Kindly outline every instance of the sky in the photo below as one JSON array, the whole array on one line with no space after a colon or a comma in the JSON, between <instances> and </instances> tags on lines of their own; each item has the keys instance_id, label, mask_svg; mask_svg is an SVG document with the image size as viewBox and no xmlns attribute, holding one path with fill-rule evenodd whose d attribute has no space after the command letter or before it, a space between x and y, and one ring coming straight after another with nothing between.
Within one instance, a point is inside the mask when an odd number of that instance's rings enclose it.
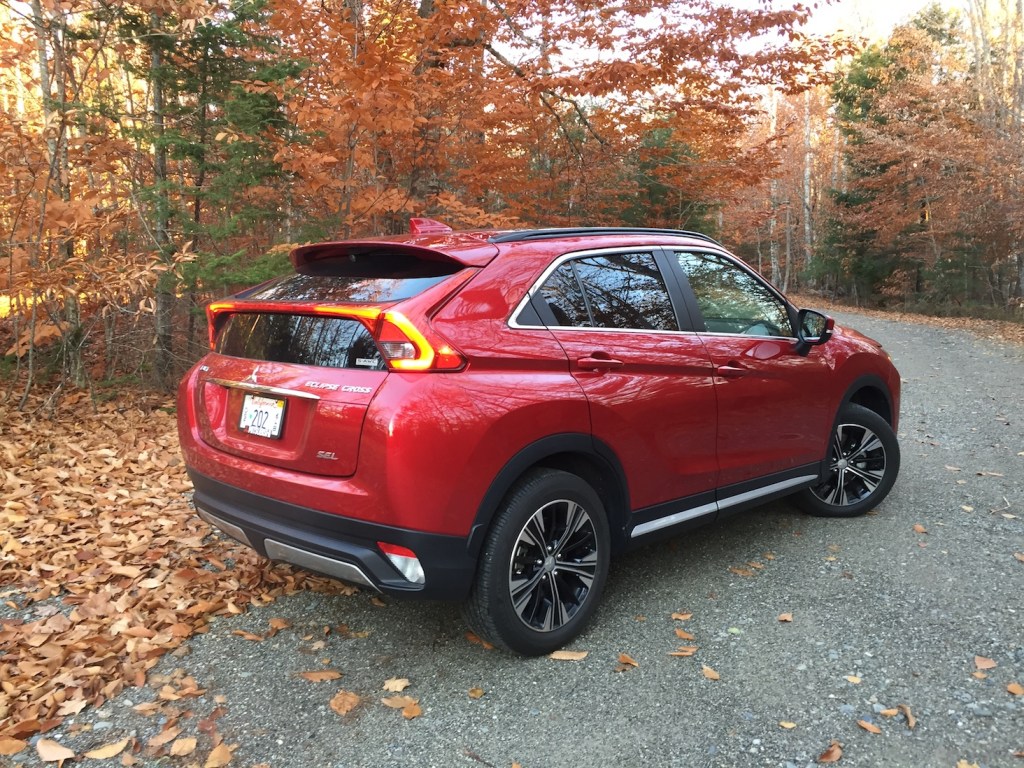
<instances>
[{"instance_id":1,"label":"sky","mask_svg":"<svg viewBox=\"0 0 1024 768\"><path fill-rule=\"evenodd\" d=\"M815 33L830 33L841 29L847 32L866 37L873 41L886 39L893 27L909 19L933 0L840 0L829 5L820 7L813 12L812 19L808 26L808 31ZM945 7L960 5L952 0L941 0L940 4Z\"/></svg>"}]
</instances>

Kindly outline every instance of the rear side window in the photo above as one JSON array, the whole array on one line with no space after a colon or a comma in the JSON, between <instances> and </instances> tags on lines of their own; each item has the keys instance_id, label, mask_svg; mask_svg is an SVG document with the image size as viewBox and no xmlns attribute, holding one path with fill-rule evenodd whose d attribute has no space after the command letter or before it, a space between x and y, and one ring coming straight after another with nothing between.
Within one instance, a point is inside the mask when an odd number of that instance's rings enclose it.
<instances>
[{"instance_id":1,"label":"rear side window","mask_svg":"<svg viewBox=\"0 0 1024 768\"><path fill-rule=\"evenodd\" d=\"M385 364L369 331L357 320L348 318L277 313L241 313L229 316L217 338L215 349L221 354L248 359L337 368L355 368L382 370Z\"/></svg>"},{"instance_id":2,"label":"rear side window","mask_svg":"<svg viewBox=\"0 0 1024 768\"><path fill-rule=\"evenodd\" d=\"M653 330L679 330L677 319L663 278L652 253L619 253L583 257L565 262L554 271L541 287L540 294L553 314L558 326Z\"/></svg>"}]
</instances>

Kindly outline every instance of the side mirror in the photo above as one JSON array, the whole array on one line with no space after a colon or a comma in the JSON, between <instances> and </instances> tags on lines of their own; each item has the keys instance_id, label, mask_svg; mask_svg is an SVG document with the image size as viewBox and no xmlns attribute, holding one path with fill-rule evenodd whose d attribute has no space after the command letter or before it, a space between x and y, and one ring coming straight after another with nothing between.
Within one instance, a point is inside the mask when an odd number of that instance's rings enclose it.
<instances>
[{"instance_id":1,"label":"side mirror","mask_svg":"<svg viewBox=\"0 0 1024 768\"><path fill-rule=\"evenodd\" d=\"M806 356L812 347L823 344L831 338L834 326L834 319L814 310L802 309L798 311L797 328L797 343L795 349L796 353L802 356Z\"/></svg>"}]
</instances>

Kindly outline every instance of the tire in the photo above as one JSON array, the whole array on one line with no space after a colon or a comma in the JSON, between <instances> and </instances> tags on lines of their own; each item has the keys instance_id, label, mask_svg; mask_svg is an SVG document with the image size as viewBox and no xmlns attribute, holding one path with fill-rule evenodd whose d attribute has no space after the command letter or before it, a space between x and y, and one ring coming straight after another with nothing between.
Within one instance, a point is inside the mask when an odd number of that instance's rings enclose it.
<instances>
[{"instance_id":1,"label":"tire","mask_svg":"<svg viewBox=\"0 0 1024 768\"><path fill-rule=\"evenodd\" d=\"M899 472L900 456L898 441L889 424L878 414L862 406L848 403L840 412L830 442L828 462L829 470L824 482L796 494L795 500L809 514L826 517L852 517L864 514L878 505L889 493Z\"/></svg>"},{"instance_id":2,"label":"tire","mask_svg":"<svg viewBox=\"0 0 1024 768\"><path fill-rule=\"evenodd\" d=\"M610 553L610 534L604 506L595 491L578 476L558 470L536 468L522 477L510 490L496 516L483 546L475 582L462 612L468 624L483 639L508 650L528 656L538 656L557 650L580 634L594 614L607 578Z\"/></svg>"}]
</instances>

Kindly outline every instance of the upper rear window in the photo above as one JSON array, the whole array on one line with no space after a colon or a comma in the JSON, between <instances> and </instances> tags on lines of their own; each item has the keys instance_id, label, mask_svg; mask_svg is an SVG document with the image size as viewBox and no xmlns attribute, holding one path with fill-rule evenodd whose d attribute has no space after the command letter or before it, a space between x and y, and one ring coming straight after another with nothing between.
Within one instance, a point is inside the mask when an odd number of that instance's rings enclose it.
<instances>
[{"instance_id":1,"label":"upper rear window","mask_svg":"<svg viewBox=\"0 0 1024 768\"><path fill-rule=\"evenodd\" d=\"M350 303L375 303L400 301L415 296L463 269L463 265L451 260L429 260L405 253L375 252L353 253L303 264L300 273L291 274L256 287L237 296L249 300L306 301Z\"/></svg>"},{"instance_id":2,"label":"upper rear window","mask_svg":"<svg viewBox=\"0 0 1024 768\"><path fill-rule=\"evenodd\" d=\"M217 337L215 350L221 354L248 359L337 368L358 368L381 371L385 364L369 331L358 321L351 318L273 313L240 313L229 316Z\"/></svg>"}]
</instances>

